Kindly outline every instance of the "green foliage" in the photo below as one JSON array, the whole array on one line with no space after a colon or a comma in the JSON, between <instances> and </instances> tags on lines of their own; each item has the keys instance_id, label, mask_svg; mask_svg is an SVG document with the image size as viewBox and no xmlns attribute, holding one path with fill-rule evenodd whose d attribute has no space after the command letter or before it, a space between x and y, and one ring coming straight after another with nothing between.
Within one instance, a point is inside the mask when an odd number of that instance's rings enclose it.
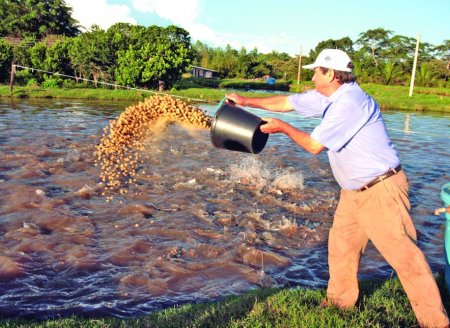
<instances>
[{"instance_id":1,"label":"green foliage","mask_svg":"<svg viewBox=\"0 0 450 328\"><path fill-rule=\"evenodd\" d=\"M309 56L303 56L302 65L312 63L320 51L326 48L339 48L349 53L353 60L355 74L361 83L370 83L408 85L411 74L416 42L414 38L397 35L391 36L393 32L379 28L361 33L356 43L347 37L335 40L331 39L319 43L314 50L310 51ZM228 46L224 48L211 48L198 41L194 44L195 56L194 65L210 68L218 71L220 78L258 79L266 74L285 81L297 81L299 58L276 52L265 54L258 53L255 49L249 53L244 47L239 52ZM449 81L450 73L450 61L446 62L446 59L450 60L450 52L445 45L433 48L430 44L421 42L418 66L426 63L431 71L430 85L446 85L445 81ZM301 69L301 81L310 81L313 75L311 70ZM443 59L435 58L432 53L439 54ZM427 64L433 62L432 66Z\"/></svg>"},{"instance_id":2,"label":"green foliage","mask_svg":"<svg viewBox=\"0 0 450 328\"><path fill-rule=\"evenodd\" d=\"M14 83L16 85L27 85L29 80L32 79L36 81L34 78L33 74L28 70L24 70L18 69L15 74Z\"/></svg>"},{"instance_id":3,"label":"green foliage","mask_svg":"<svg viewBox=\"0 0 450 328\"><path fill-rule=\"evenodd\" d=\"M108 28L106 32L107 43L109 47L108 56L108 75L114 76L115 71L118 65L118 52L128 50L130 46L134 47L136 48L141 42L145 42L145 34L146 28L142 26L138 26L125 23L117 23Z\"/></svg>"},{"instance_id":4,"label":"green foliage","mask_svg":"<svg viewBox=\"0 0 450 328\"><path fill-rule=\"evenodd\" d=\"M31 48L27 47L20 47L16 48L16 54L19 58L17 60L21 66L31 67L37 69L45 71L71 75L72 71L68 54L68 40L57 40L52 46L48 46L45 39L41 42L36 43ZM41 82L44 80L44 73L40 72L27 72Z\"/></svg>"},{"instance_id":5,"label":"green foliage","mask_svg":"<svg viewBox=\"0 0 450 328\"><path fill-rule=\"evenodd\" d=\"M319 42L317 46L316 46L314 50L311 50L309 56L313 58L316 58L317 56L322 50L331 48L332 49L340 49L346 52L347 52L351 57L354 51L353 48L353 41L348 37L347 37L340 39L336 40L330 39L323 41Z\"/></svg>"},{"instance_id":6,"label":"green foliage","mask_svg":"<svg viewBox=\"0 0 450 328\"><path fill-rule=\"evenodd\" d=\"M359 37L355 43L360 46L360 53L365 55L366 59L370 57L373 61L374 66L378 66L379 62L379 56L382 55L389 44L389 38L393 31L386 30L382 28L378 28L376 29L372 29L362 33L360 33Z\"/></svg>"},{"instance_id":7,"label":"green foliage","mask_svg":"<svg viewBox=\"0 0 450 328\"><path fill-rule=\"evenodd\" d=\"M100 26L93 25L90 30L70 40L68 46L68 56L77 77L88 79L92 79L96 81L100 79L107 80L109 76L108 69L112 64L111 60L114 56L110 47L108 38L106 32L99 27Z\"/></svg>"},{"instance_id":8,"label":"green foliage","mask_svg":"<svg viewBox=\"0 0 450 328\"><path fill-rule=\"evenodd\" d=\"M30 63L33 68L41 69L44 70L46 69L46 65L45 60L46 62L47 47L45 43L41 42L37 43L31 48L29 52L30 58Z\"/></svg>"},{"instance_id":9,"label":"green foliage","mask_svg":"<svg viewBox=\"0 0 450 328\"><path fill-rule=\"evenodd\" d=\"M4 81L9 77L11 70L11 66L13 59L13 54L12 47L4 41L0 40L0 81Z\"/></svg>"},{"instance_id":10,"label":"green foliage","mask_svg":"<svg viewBox=\"0 0 450 328\"><path fill-rule=\"evenodd\" d=\"M429 65L424 64L422 65L421 65L416 74L416 85L424 87L429 87L433 85L434 79L432 73L432 72L428 66Z\"/></svg>"},{"instance_id":11,"label":"green foliage","mask_svg":"<svg viewBox=\"0 0 450 328\"><path fill-rule=\"evenodd\" d=\"M74 36L79 33L79 29L75 20L71 17L72 9L62 0L2 0L0 3L0 16L2 19L0 26L0 36L27 37L41 38L46 35L53 34L57 34L69 36Z\"/></svg>"},{"instance_id":12,"label":"green foliage","mask_svg":"<svg viewBox=\"0 0 450 328\"><path fill-rule=\"evenodd\" d=\"M30 60L30 45L34 45L37 41L33 38L23 38L19 45L13 48L14 58L14 60L15 64L16 64L29 67L31 65Z\"/></svg>"},{"instance_id":13,"label":"green foliage","mask_svg":"<svg viewBox=\"0 0 450 328\"><path fill-rule=\"evenodd\" d=\"M262 54L262 59L268 66L271 70L266 74L278 79L282 79L286 81L291 80L297 80L298 66L299 57L293 58L286 53L279 53L275 51L271 51L273 52L263 55Z\"/></svg>"},{"instance_id":14,"label":"green foliage","mask_svg":"<svg viewBox=\"0 0 450 328\"><path fill-rule=\"evenodd\" d=\"M189 33L183 29L175 26L169 26L165 28L154 26L150 26L146 30L140 43L134 46L131 44L127 50L119 50L116 71L116 79L120 85L135 86L142 86L156 88L162 80L167 87L171 87L178 80L191 64L194 54L191 46Z\"/></svg>"},{"instance_id":15,"label":"green foliage","mask_svg":"<svg viewBox=\"0 0 450 328\"><path fill-rule=\"evenodd\" d=\"M44 76L44 80L41 85L44 88L61 88L63 84L63 79L62 79L58 77L50 77L46 75Z\"/></svg>"},{"instance_id":16,"label":"green foliage","mask_svg":"<svg viewBox=\"0 0 450 328\"><path fill-rule=\"evenodd\" d=\"M68 52L69 45L69 41L65 40L56 41L52 46L47 48L45 62L45 70L58 73L72 75L73 71L70 64L70 60Z\"/></svg>"},{"instance_id":17,"label":"green foliage","mask_svg":"<svg viewBox=\"0 0 450 328\"><path fill-rule=\"evenodd\" d=\"M36 79L34 78L29 78L26 83L27 86L31 87L38 86L38 83Z\"/></svg>"},{"instance_id":18,"label":"green foliage","mask_svg":"<svg viewBox=\"0 0 450 328\"><path fill-rule=\"evenodd\" d=\"M390 62L389 60L388 62L380 64L380 71L385 85L391 85L400 74L401 73L395 62Z\"/></svg>"},{"instance_id":19,"label":"green foliage","mask_svg":"<svg viewBox=\"0 0 450 328\"><path fill-rule=\"evenodd\" d=\"M118 67L116 70L116 79L120 85L135 86L141 81L143 62L143 60L138 53L138 50L134 50L133 46L131 44L128 51L122 51L124 50L118 52Z\"/></svg>"}]
</instances>

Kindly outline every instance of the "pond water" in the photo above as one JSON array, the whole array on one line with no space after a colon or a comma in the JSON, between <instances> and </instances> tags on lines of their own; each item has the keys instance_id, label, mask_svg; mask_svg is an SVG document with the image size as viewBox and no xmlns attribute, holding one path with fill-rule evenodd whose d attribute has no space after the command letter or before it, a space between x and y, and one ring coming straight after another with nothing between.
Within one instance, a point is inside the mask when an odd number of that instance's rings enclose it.
<instances>
[{"instance_id":1,"label":"pond water","mask_svg":"<svg viewBox=\"0 0 450 328\"><path fill-rule=\"evenodd\" d=\"M131 103L45 100L10 100L0 99L0 316L44 318L69 315L130 317L145 314L160 308L192 301L216 300L226 295L239 294L259 286L300 286L308 288L325 287L328 279L327 254L327 237L340 191L331 173L326 154L313 157L281 135L271 135L265 149L258 156L213 148L208 131L187 129L175 124L146 141L145 157L135 186L125 195L117 195L111 203L101 196L100 171L94 164L96 148L103 128ZM450 181L449 139L450 115L389 112L384 117L411 184L412 216L418 231L419 244L434 271L443 268L443 217L433 217L433 209L442 206L439 196L440 186ZM387 278L393 271L370 244L359 269L361 278ZM319 121L303 119L299 116L264 112L265 116L276 116L310 132ZM199 105L213 116L217 105Z\"/></svg>"}]
</instances>

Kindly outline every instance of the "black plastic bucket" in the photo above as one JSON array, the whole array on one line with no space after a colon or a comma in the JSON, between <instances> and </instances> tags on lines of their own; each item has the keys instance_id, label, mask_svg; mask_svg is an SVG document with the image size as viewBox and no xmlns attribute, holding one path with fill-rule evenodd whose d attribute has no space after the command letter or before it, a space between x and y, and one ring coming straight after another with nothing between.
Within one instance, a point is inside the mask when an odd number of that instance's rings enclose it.
<instances>
[{"instance_id":1,"label":"black plastic bucket","mask_svg":"<svg viewBox=\"0 0 450 328\"><path fill-rule=\"evenodd\" d=\"M267 142L269 134L264 133L260 131L260 126L265 123L261 118L238 107L234 103L222 101L219 106L210 130L211 143L216 147L236 151L252 153L256 154L262 151Z\"/></svg>"}]
</instances>

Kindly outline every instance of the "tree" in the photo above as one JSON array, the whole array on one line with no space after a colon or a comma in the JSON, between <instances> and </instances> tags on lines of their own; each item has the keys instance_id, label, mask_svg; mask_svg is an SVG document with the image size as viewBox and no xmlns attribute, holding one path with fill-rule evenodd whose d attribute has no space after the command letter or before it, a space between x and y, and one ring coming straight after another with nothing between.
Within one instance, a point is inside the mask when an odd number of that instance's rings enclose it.
<instances>
[{"instance_id":1,"label":"tree","mask_svg":"<svg viewBox=\"0 0 450 328\"><path fill-rule=\"evenodd\" d=\"M108 58L107 60L108 72L110 76L114 76L118 64L117 59L118 59L117 55L119 51L127 51L130 45L135 47L143 40L145 40L145 33L146 29L144 26L134 25L127 23L116 23L108 28L106 32L106 36L108 47Z\"/></svg>"},{"instance_id":2,"label":"tree","mask_svg":"<svg viewBox=\"0 0 450 328\"><path fill-rule=\"evenodd\" d=\"M440 59L433 59L428 62L424 64L430 70L433 80L434 84L432 85L437 86L446 87L450 86L448 83L449 79L449 71L446 62Z\"/></svg>"},{"instance_id":3,"label":"tree","mask_svg":"<svg viewBox=\"0 0 450 328\"><path fill-rule=\"evenodd\" d=\"M392 33L392 31L386 30L382 28L376 28L378 29L373 29L359 34L359 37L355 43L361 46L360 50L363 54L369 52L371 56L375 66L378 66L378 56L382 54L383 50L389 45L389 37Z\"/></svg>"},{"instance_id":4,"label":"tree","mask_svg":"<svg viewBox=\"0 0 450 328\"><path fill-rule=\"evenodd\" d=\"M413 38L400 35L395 35L387 41L388 49L386 49L386 56L393 60L401 61L405 61L409 58L413 58L414 56L416 44L416 40Z\"/></svg>"},{"instance_id":5,"label":"tree","mask_svg":"<svg viewBox=\"0 0 450 328\"><path fill-rule=\"evenodd\" d=\"M329 39L325 41L322 41L318 43L314 50L311 50L309 56L312 58L316 58L317 56L322 50L327 49L338 49L342 50L346 52L350 55L354 52L353 47L353 41L348 37L343 37L345 38L337 39L338 40Z\"/></svg>"},{"instance_id":6,"label":"tree","mask_svg":"<svg viewBox=\"0 0 450 328\"><path fill-rule=\"evenodd\" d=\"M212 59L214 50L209 48L208 46L200 41L196 41L196 42L193 46L193 48L195 52L194 64L198 66L209 68L212 68Z\"/></svg>"},{"instance_id":7,"label":"tree","mask_svg":"<svg viewBox=\"0 0 450 328\"><path fill-rule=\"evenodd\" d=\"M275 51L270 52L272 53L261 55L261 61L266 63L269 68L270 66L270 71L268 74L278 79L283 78L292 80L297 78L298 66L298 58L293 58L286 53L279 53Z\"/></svg>"},{"instance_id":8,"label":"tree","mask_svg":"<svg viewBox=\"0 0 450 328\"><path fill-rule=\"evenodd\" d=\"M385 63L380 64L381 75L382 75L384 82L385 85L391 85L394 81L400 74L401 72L396 64L396 62L392 61L388 61Z\"/></svg>"},{"instance_id":9,"label":"tree","mask_svg":"<svg viewBox=\"0 0 450 328\"><path fill-rule=\"evenodd\" d=\"M72 9L66 5L65 0L0 0L0 17L2 17L0 28L0 36L23 37L32 37L39 39L50 34L56 34L70 36L76 36L80 31L76 21L71 17Z\"/></svg>"},{"instance_id":10,"label":"tree","mask_svg":"<svg viewBox=\"0 0 450 328\"><path fill-rule=\"evenodd\" d=\"M127 86L136 86L140 84L142 80L142 71L144 66L144 62L139 49L136 50L131 44L127 51L121 50L118 53L118 66L116 69L116 79L119 84Z\"/></svg>"},{"instance_id":11,"label":"tree","mask_svg":"<svg viewBox=\"0 0 450 328\"><path fill-rule=\"evenodd\" d=\"M45 61L45 69L52 72L64 74L69 75L73 75L73 69L71 65L68 51L69 45L69 40L58 40L51 46L47 48L46 56Z\"/></svg>"},{"instance_id":12,"label":"tree","mask_svg":"<svg viewBox=\"0 0 450 328\"><path fill-rule=\"evenodd\" d=\"M68 54L76 76L81 78L97 80L100 79L109 79L108 70L111 64L110 59L113 55L110 48L106 32L96 25L93 25L89 31L71 39L68 46Z\"/></svg>"},{"instance_id":13,"label":"tree","mask_svg":"<svg viewBox=\"0 0 450 328\"><path fill-rule=\"evenodd\" d=\"M3 81L8 78L10 73L12 61L13 61L13 54L12 47L7 43L2 40L0 40L0 81Z\"/></svg>"},{"instance_id":14,"label":"tree","mask_svg":"<svg viewBox=\"0 0 450 328\"><path fill-rule=\"evenodd\" d=\"M441 59L445 62L446 62L446 68L447 70L445 76L445 81L449 81L450 73L450 40L445 40L442 45L437 46L433 49Z\"/></svg>"},{"instance_id":15,"label":"tree","mask_svg":"<svg viewBox=\"0 0 450 328\"><path fill-rule=\"evenodd\" d=\"M31 48L29 52L31 65L32 67L37 69L46 70L45 63L47 48L46 44L42 42L38 42L40 43L37 43Z\"/></svg>"},{"instance_id":16,"label":"tree","mask_svg":"<svg viewBox=\"0 0 450 328\"><path fill-rule=\"evenodd\" d=\"M136 86L158 87L162 81L168 87L181 78L181 76L191 64L194 58L194 51L191 46L189 33L183 29L172 25L165 28L154 26L148 27L142 39L136 46L130 45L127 51L122 50L118 52L118 65L116 69L116 76L118 83L127 85Z\"/></svg>"},{"instance_id":17,"label":"tree","mask_svg":"<svg viewBox=\"0 0 450 328\"><path fill-rule=\"evenodd\" d=\"M424 65L421 65L416 75L416 84L419 86L425 87L429 87L433 85L434 81L434 79L432 73L427 64L422 64Z\"/></svg>"}]
</instances>

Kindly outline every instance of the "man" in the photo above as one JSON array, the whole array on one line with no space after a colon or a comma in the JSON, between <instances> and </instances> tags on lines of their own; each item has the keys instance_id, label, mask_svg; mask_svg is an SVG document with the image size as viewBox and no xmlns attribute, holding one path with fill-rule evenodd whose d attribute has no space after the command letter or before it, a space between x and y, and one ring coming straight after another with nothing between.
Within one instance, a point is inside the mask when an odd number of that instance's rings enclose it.
<instances>
[{"instance_id":1,"label":"man","mask_svg":"<svg viewBox=\"0 0 450 328\"><path fill-rule=\"evenodd\" d=\"M239 105L260 108L276 112L285 112L293 110L304 116L322 116L321 123L309 134L281 120L274 118L264 118L268 123L261 126L261 131L268 133L284 133L300 146L314 155L319 153L326 148L333 173L342 190L329 237L328 248L328 257L330 277L327 290L328 302L342 308L354 307L359 293L357 274L360 258L369 239L396 271L410 301L418 321L422 327L444 327L450 324L433 276L424 256L416 244L416 231L409 214L408 183L395 150L389 138L377 103L359 87L352 72L351 58L345 52L335 49L324 49L314 63L302 67L314 70L315 90L288 96L275 96L267 98L247 98L234 93L225 96Z\"/></svg>"}]
</instances>

